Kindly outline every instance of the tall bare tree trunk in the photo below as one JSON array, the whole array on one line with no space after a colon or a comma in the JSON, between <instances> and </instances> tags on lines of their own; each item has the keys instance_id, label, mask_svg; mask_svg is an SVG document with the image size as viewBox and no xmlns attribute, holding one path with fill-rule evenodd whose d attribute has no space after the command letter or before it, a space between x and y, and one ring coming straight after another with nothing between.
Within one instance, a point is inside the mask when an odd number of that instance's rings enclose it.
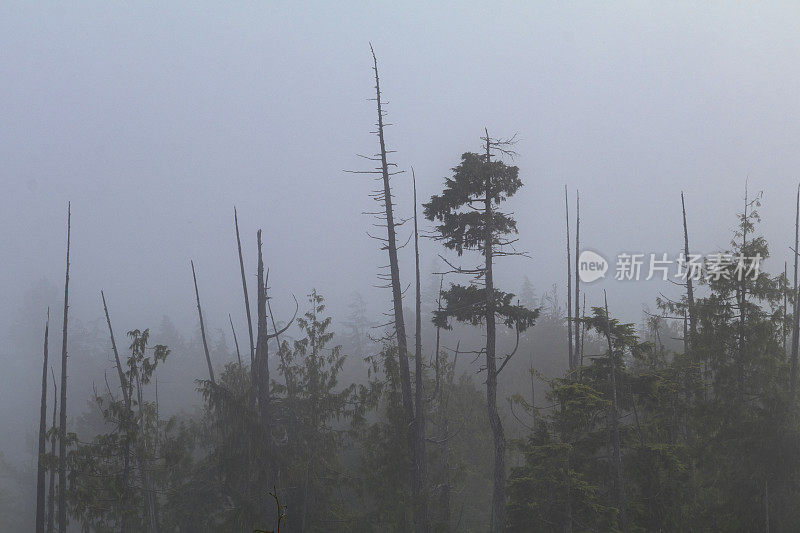
<instances>
[{"instance_id":1,"label":"tall bare tree trunk","mask_svg":"<svg viewBox=\"0 0 800 533\"><path fill-rule=\"evenodd\" d=\"M379 140L382 181L383 188L381 197L385 211L385 218L387 229L386 248L389 256L390 278L392 291L395 328L398 348L398 355L404 411L409 424L413 421L414 415L408 355L407 341L402 302L402 290L399 273L393 205L390 183L390 176L386 145L384 135L384 112L382 108L380 85L376 58L373 47L370 45L373 58L377 108L377 133Z\"/></svg>"},{"instance_id":2,"label":"tall bare tree trunk","mask_svg":"<svg viewBox=\"0 0 800 533\"><path fill-rule=\"evenodd\" d=\"M790 364L791 364L790 383L791 397L794 402L796 396L798 369L798 350L800 343L800 311L800 290L798 287L798 254L800 254L798 247L800 243L800 185L798 185L796 204L795 239L794 248L793 304L793 321Z\"/></svg>"},{"instance_id":3,"label":"tall bare tree trunk","mask_svg":"<svg viewBox=\"0 0 800 533\"><path fill-rule=\"evenodd\" d=\"M617 396L616 357L614 353L611 335L610 322L606 292L604 291L604 303L606 319L606 337L608 346L610 367L610 376L612 393L611 414L613 458L616 472L615 495L616 504L620 512L620 517L619 519L620 527L623 531L627 531L627 513L621 459L621 446L619 429L618 401Z\"/></svg>"},{"instance_id":4,"label":"tall bare tree trunk","mask_svg":"<svg viewBox=\"0 0 800 533\"><path fill-rule=\"evenodd\" d=\"M415 279L416 283L415 298L416 306L415 343L415 403L416 411L414 421L414 435L415 439L414 454L414 492L416 496L414 517L415 523L415 530L419 533L428 532L428 513L426 487L426 445L425 441L426 433L423 366L422 357L421 330L421 299L418 228L416 183L412 166L414 214Z\"/></svg>"},{"instance_id":5,"label":"tall bare tree trunk","mask_svg":"<svg viewBox=\"0 0 800 533\"><path fill-rule=\"evenodd\" d=\"M271 435L270 391L269 393L270 379L268 360L268 344L266 292L262 251L261 230L257 231L258 256L257 279L257 339L255 360L258 403L262 421L267 431ZM269 445L271 448L271 436Z\"/></svg>"},{"instance_id":6,"label":"tall bare tree trunk","mask_svg":"<svg viewBox=\"0 0 800 533\"><path fill-rule=\"evenodd\" d=\"M120 358L114 336L104 292L101 289L101 298L103 303L105 316L106 318L115 359L115 365L117 369L123 396L126 407L129 411L131 408L131 399Z\"/></svg>"},{"instance_id":7,"label":"tall bare tree trunk","mask_svg":"<svg viewBox=\"0 0 800 533\"><path fill-rule=\"evenodd\" d=\"M44 462L46 451L47 395L48 340L49 334L49 322L50 314L48 306L46 324L44 336L43 359L40 408L40 420L38 440L37 479L36 533L43 533L45 528L45 507L46 503L45 499L46 469Z\"/></svg>"},{"instance_id":8,"label":"tall bare tree trunk","mask_svg":"<svg viewBox=\"0 0 800 533\"><path fill-rule=\"evenodd\" d=\"M566 300L567 304L567 319L568 341L568 367L570 370L574 369L575 364L572 326L573 328L572 309L572 283L571 260L570 234L569 223L568 193L566 184L564 188L565 194L565 210L566 232L567 275L567 290L568 292Z\"/></svg>"},{"instance_id":9,"label":"tall bare tree trunk","mask_svg":"<svg viewBox=\"0 0 800 533\"><path fill-rule=\"evenodd\" d=\"M238 253L241 275L248 329L249 337L250 354L251 376L254 364L255 356L255 352L253 330L246 280L243 257L238 222L238 215L235 207L234 209L235 217L235 225ZM251 406L255 404L255 396L252 392L254 388L254 383L251 389Z\"/></svg>"},{"instance_id":10,"label":"tall bare tree trunk","mask_svg":"<svg viewBox=\"0 0 800 533\"><path fill-rule=\"evenodd\" d=\"M238 341L235 330L230 313L229 314L229 320L231 327L234 342L236 351L237 359L240 368L242 367L242 363L239 346Z\"/></svg>"},{"instance_id":11,"label":"tall bare tree trunk","mask_svg":"<svg viewBox=\"0 0 800 533\"><path fill-rule=\"evenodd\" d=\"M194 284L196 295L196 299L201 331L201 335L210 378L210 381L215 384L215 379L214 372L210 357L209 349L207 343L203 318L199 297L198 285L197 284L195 269L192 261L190 261L192 269Z\"/></svg>"},{"instance_id":12,"label":"tall bare tree trunk","mask_svg":"<svg viewBox=\"0 0 800 533\"><path fill-rule=\"evenodd\" d=\"M497 533L505 530L506 522L506 502L505 491L506 487L505 456L506 445L504 432L497 406L496 330L496 322L493 277L493 247L494 241L491 228L492 224L492 198L491 175L486 182L484 205L486 220L486 234L484 238L485 271L486 323L487 403L489 420L493 436L494 448L493 489L491 531ZM491 140L486 129L486 160L488 164L491 159Z\"/></svg>"},{"instance_id":13,"label":"tall bare tree trunk","mask_svg":"<svg viewBox=\"0 0 800 533\"><path fill-rule=\"evenodd\" d=\"M580 285L579 266L580 244L580 198L579 191L576 191L576 217L575 250L575 255L574 259L575 271L574 275L575 279L574 312L573 316L575 321L574 330L573 363L573 367L577 367L579 363L579 347L581 343L581 329L579 321L581 316L580 311Z\"/></svg>"},{"instance_id":14,"label":"tall bare tree trunk","mask_svg":"<svg viewBox=\"0 0 800 533\"><path fill-rule=\"evenodd\" d=\"M71 204L68 202L68 221L66 265L62 335L60 403L59 450L59 461L58 465L59 475L58 494L59 498L58 513L58 523L59 533L66 533L67 523L66 494L67 486L66 471L67 407L66 403L67 397L67 363L69 288L70 247L71 231Z\"/></svg>"},{"instance_id":15,"label":"tall bare tree trunk","mask_svg":"<svg viewBox=\"0 0 800 533\"><path fill-rule=\"evenodd\" d=\"M697 332L696 325L696 319L693 280L692 272L688 268L690 254L687 222L685 204L684 193L681 191L682 217L683 221L684 243L684 255L687 266L687 282L686 286L687 290L688 317L689 323L689 347L692 347Z\"/></svg>"},{"instance_id":16,"label":"tall bare tree trunk","mask_svg":"<svg viewBox=\"0 0 800 533\"><path fill-rule=\"evenodd\" d=\"M55 468L49 467L49 483L48 494L47 517L47 533L53 533L55 524L54 518L55 512ZM52 416L52 421L50 443L51 447L50 452L51 457L55 457L57 436L56 434L58 395L56 381L52 365L50 368L54 392L53 399L54 397Z\"/></svg>"}]
</instances>

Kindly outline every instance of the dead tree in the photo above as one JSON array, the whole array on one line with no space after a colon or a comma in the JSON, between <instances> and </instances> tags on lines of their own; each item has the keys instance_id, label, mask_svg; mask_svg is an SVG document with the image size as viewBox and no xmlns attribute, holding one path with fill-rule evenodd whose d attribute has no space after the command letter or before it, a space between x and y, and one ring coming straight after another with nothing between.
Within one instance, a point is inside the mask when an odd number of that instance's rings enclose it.
<instances>
[{"instance_id":1,"label":"dead tree","mask_svg":"<svg viewBox=\"0 0 800 533\"><path fill-rule=\"evenodd\" d=\"M55 499L55 468L49 467L49 483L48 494L47 517L47 533L54 533ZM57 429L57 411L58 397L56 381L52 365L50 367L54 393L53 398L54 398L52 414L52 424L50 432L50 453L51 457L55 457L57 437L56 433Z\"/></svg>"},{"instance_id":2,"label":"dead tree","mask_svg":"<svg viewBox=\"0 0 800 533\"><path fill-rule=\"evenodd\" d=\"M417 203L415 175L412 168L413 197L414 205L414 240L415 262L415 279L416 283L415 300L416 321L415 328L415 406L416 410L414 420L414 463L413 492L416 498L414 515L415 531L424 532L428 530L428 518L427 497L425 489L426 479L425 441L426 435L424 388L424 381L421 340L421 300Z\"/></svg>"},{"instance_id":3,"label":"dead tree","mask_svg":"<svg viewBox=\"0 0 800 533\"><path fill-rule=\"evenodd\" d=\"M688 230L685 205L684 193L681 192L682 213L684 237L684 255L687 266L687 279L686 286L688 313L689 329L689 341L688 345L691 349L697 332L696 325L696 319L693 282L693 272L688 269L690 256L689 245Z\"/></svg>"},{"instance_id":4,"label":"dead tree","mask_svg":"<svg viewBox=\"0 0 800 533\"><path fill-rule=\"evenodd\" d=\"M579 191L576 190L576 219L575 242L575 255L574 259L575 273L574 272L575 280L574 309L573 315L575 320L574 331L573 356L573 367L577 367L580 360L580 353L579 346L581 345L580 308L580 280L579 269L580 239L580 198Z\"/></svg>"},{"instance_id":5,"label":"dead tree","mask_svg":"<svg viewBox=\"0 0 800 533\"><path fill-rule=\"evenodd\" d=\"M565 194L565 211L566 233L567 276L567 321L568 343L568 366L570 370L574 369L575 362L574 355L573 337L572 326L573 328L572 309L571 303L572 301L572 283L571 260L570 234L569 221L568 193L566 184L564 188Z\"/></svg>"},{"instance_id":6,"label":"dead tree","mask_svg":"<svg viewBox=\"0 0 800 533\"><path fill-rule=\"evenodd\" d=\"M46 468L44 461L46 450L47 394L48 341L49 333L49 322L50 314L48 306L46 325L44 335L43 360L40 408L40 419L38 441L37 474L37 494L36 517L36 533L43 533L45 526L45 478Z\"/></svg>"},{"instance_id":7,"label":"dead tree","mask_svg":"<svg viewBox=\"0 0 800 533\"><path fill-rule=\"evenodd\" d=\"M210 381L215 384L215 379L213 367L211 362L209 350L206 337L203 317L199 298L199 294L195 270L193 263L193 261L190 261L192 269L196 298L199 320L204 351L208 367Z\"/></svg>"},{"instance_id":8,"label":"dead tree","mask_svg":"<svg viewBox=\"0 0 800 533\"><path fill-rule=\"evenodd\" d=\"M66 492L67 487L66 468L66 456L67 434L66 428L67 420L67 360L68 330L69 284L70 249L71 229L71 204L68 202L67 241L66 265L62 335L60 403L59 450L59 459L58 463L59 475L59 483L58 528L60 533L66 533L67 525Z\"/></svg>"},{"instance_id":9,"label":"dead tree","mask_svg":"<svg viewBox=\"0 0 800 533\"><path fill-rule=\"evenodd\" d=\"M258 230L257 235L258 256L257 277L257 336L255 358L255 371L253 375L256 385L258 405L261 419L268 436L268 442L271 447L271 430L270 393L269 389L270 379L270 374L268 362L268 341L266 296L261 234L261 230Z\"/></svg>"},{"instance_id":10,"label":"dead tree","mask_svg":"<svg viewBox=\"0 0 800 533\"><path fill-rule=\"evenodd\" d=\"M125 377L114 336L104 292L101 289L101 297L103 304L106 319L115 360L115 365L117 369L124 401L127 409L131 410L131 402L130 393Z\"/></svg>"},{"instance_id":11,"label":"dead tree","mask_svg":"<svg viewBox=\"0 0 800 533\"><path fill-rule=\"evenodd\" d=\"M390 272L388 278L392 292L395 337L397 342L403 406L407 421L411 424L414 417L406 332L403 310L402 297L402 289L400 280L396 238L396 226L392 194L390 183L390 177L398 172L390 172L390 167L395 165L388 163L388 154L384 134L384 103L381 99L380 83L376 55L370 43L373 60L373 67L375 79L377 114L376 132L379 142L380 152L376 160L381 164L377 171L368 171L380 174L381 188L373 195L385 210L379 215L385 222L387 230L387 237L383 241L389 257L389 266Z\"/></svg>"},{"instance_id":12,"label":"dead tree","mask_svg":"<svg viewBox=\"0 0 800 533\"><path fill-rule=\"evenodd\" d=\"M387 250L389 258L389 273L379 275L380 279L388 282L386 288L391 288L394 326L394 336L397 344L403 409L405 417L409 455L413 457L415 448L413 430L414 416L414 401L412 396L410 370L408 358L408 349L402 298L402 288L400 279L396 237L396 227L403 223L396 221L390 182L392 176L403 171L393 171L389 168L397 166L387 160L389 152L386 146L384 131L384 103L381 98L380 81L376 55L370 43L370 49L372 54L375 83L377 113L376 132L379 143L379 153L374 156L365 158L380 164L376 169L367 171L350 171L359 174L377 174L380 185L371 195L380 205L381 211L371 213L385 223L387 233L386 237L372 236L383 243L382 248ZM412 479L412 491L414 486L414 475L412 467L410 474ZM412 499L417 500L417 495L412 493Z\"/></svg>"},{"instance_id":13,"label":"dead tree","mask_svg":"<svg viewBox=\"0 0 800 533\"><path fill-rule=\"evenodd\" d=\"M800 306L800 290L798 287L798 245L800 245L800 185L798 185L796 204L795 237L794 249L793 302L793 323L791 344L790 371L790 385L791 397L794 402L796 396L798 369L798 350L800 342Z\"/></svg>"},{"instance_id":14,"label":"dead tree","mask_svg":"<svg viewBox=\"0 0 800 533\"><path fill-rule=\"evenodd\" d=\"M235 219L235 225L238 254L240 266L245 308L246 313L249 337L250 353L250 358L251 370L254 363L255 356L255 352L253 332L250 307L249 302L244 265L241 243L238 224L238 215L234 207Z\"/></svg>"},{"instance_id":15,"label":"dead tree","mask_svg":"<svg viewBox=\"0 0 800 533\"><path fill-rule=\"evenodd\" d=\"M239 346L238 341L232 320L230 313L229 314L229 320L231 327L234 342L236 351L237 359L239 366L242 367L242 363Z\"/></svg>"}]
</instances>

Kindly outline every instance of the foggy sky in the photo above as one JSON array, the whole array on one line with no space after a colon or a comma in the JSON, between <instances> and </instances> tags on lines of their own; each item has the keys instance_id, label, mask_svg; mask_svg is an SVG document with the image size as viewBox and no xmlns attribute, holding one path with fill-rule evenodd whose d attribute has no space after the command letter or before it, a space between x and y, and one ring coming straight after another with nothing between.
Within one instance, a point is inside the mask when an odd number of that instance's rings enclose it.
<instances>
[{"instance_id":1,"label":"foggy sky","mask_svg":"<svg viewBox=\"0 0 800 533\"><path fill-rule=\"evenodd\" d=\"M228 311L244 328L232 209L238 207L248 273L255 274L255 230L264 229L265 255L277 311L290 313L293 292L299 299L315 286L327 297L338 321L354 289L366 295L375 313L388 309L390 293L371 287L386 255L365 234L373 220L361 213L375 209L370 178L342 172L370 168L358 155L375 153L373 86L369 41L377 52L389 118L387 141L401 170L415 167L420 201L437 192L462 152L479 150L484 126L495 136L519 135L517 164L525 186L509 204L519 221L520 245L532 258L503 260L498 267L499 286L515 292L526 274L540 291L564 282L563 185L582 190L582 243L608 256L624 251L677 253L682 245L680 191L686 192L693 249L708 253L727 246L747 181L751 191L765 190L761 229L773 247L772 269L781 269L793 235L794 187L800 176L800 10L787 3L582 3L402 3L199 3L146 4L86 2L74 5L8 2L0 3L0 255L0 337L10 330L26 290L43 277L60 287L63 282L66 204L73 201L71 316L91 320L103 314L98 291L104 288L119 322L115 329L155 327L164 313L185 329L196 323L189 259L194 259L209 327L226 328ZM589 305L599 304L606 287L612 312L632 321L668 284L606 280L588 287ZM393 181L400 215L411 215L410 171ZM424 241L422 266L430 269L441 247ZM403 283L413 281L410 247L400 257ZM52 302L55 325L60 328L62 300ZM41 357L37 354L11 354L1 341L2 357Z\"/></svg>"}]
</instances>

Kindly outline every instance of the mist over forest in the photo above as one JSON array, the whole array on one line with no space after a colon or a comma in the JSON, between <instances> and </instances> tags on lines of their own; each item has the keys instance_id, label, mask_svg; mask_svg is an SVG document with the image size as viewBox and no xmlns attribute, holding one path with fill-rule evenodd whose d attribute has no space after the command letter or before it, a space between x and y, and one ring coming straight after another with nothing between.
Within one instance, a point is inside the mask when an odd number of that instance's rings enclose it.
<instances>
[{"instance_id":1,"label":"mist over forest","mask_svg":"<svg viewBox=\"0 0 800 533\"><path fill-rule=\"evenodd\" d=\"M800 303L798 287L800 128L800 9L787 3L477 3L445 4L278 3L54 4L10 2L0 5L0 228L0 532L445 531L800 531L800 401L797 397Z\"/></svg>"}]
</instances>

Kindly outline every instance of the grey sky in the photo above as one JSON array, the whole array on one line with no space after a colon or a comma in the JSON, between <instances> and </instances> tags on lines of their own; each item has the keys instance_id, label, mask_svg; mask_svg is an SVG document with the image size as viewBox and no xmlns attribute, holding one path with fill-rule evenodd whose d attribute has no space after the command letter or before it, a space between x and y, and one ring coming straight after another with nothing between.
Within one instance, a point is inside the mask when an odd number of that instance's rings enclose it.
<instances>
[{"instance_id":1,"label":"grey sky","mask_svg":"<svg viewBox=\"0 0 800 533\"><path fill-rule=\"evenodd\" d=\"M793 4L697 2L530 3L330 3L131 3L83 2L78 5L5 1L0 7L0 176L1 332L8 331L26 288L44 276L59 285L63 276L66 202L73 204L73 316L91 319L101 315L98 291L104 287L122 323L118 328L155 326L165 312L184 328L195 323L189 259L194 258L210 326L225 327L228 311L241 323L240 291L232 225L233 204L238 205L249 269L255 265L255 229L263 228L273 296L281 309L316 285L340 311L354 289L362 291L378 310L390 294L370 288L383 255L365 234L371 220L360 213L373 209L368 179L341 171L367 168L355 154L373 154L377 142L369 133L375 118L369 40L377 50L392 128L386 133L400 168L415 166L421 200L441 190L442 179L464 151L478 149L483 126L499 137L519 133L518 164L526 185L510 205L519 218L520 246L534 258L506 260L497 274L508 289L515 291L526 273L540 290L563 280L563 185L581 189L585 245L609 255L620 251L677 252L681 244L679 192L686 190L693 244L701 252L726 247L748 175L752 191L765 190L762 228L782 266L792 236L794 183L800 178L800 73L800 14ZM603 282L589 288L590 303L598 303L598 287L608 287L611 306L636 321L641 304L651 302L663 284ZM401 214L410 215L410 173L394 180ZM439 248L426 242L422 265L430 265ZM401 263L403 280L412 281L407 249ZM58 301L53 303L56 322L61 317Z\"/></svg>"}]
</instances>

